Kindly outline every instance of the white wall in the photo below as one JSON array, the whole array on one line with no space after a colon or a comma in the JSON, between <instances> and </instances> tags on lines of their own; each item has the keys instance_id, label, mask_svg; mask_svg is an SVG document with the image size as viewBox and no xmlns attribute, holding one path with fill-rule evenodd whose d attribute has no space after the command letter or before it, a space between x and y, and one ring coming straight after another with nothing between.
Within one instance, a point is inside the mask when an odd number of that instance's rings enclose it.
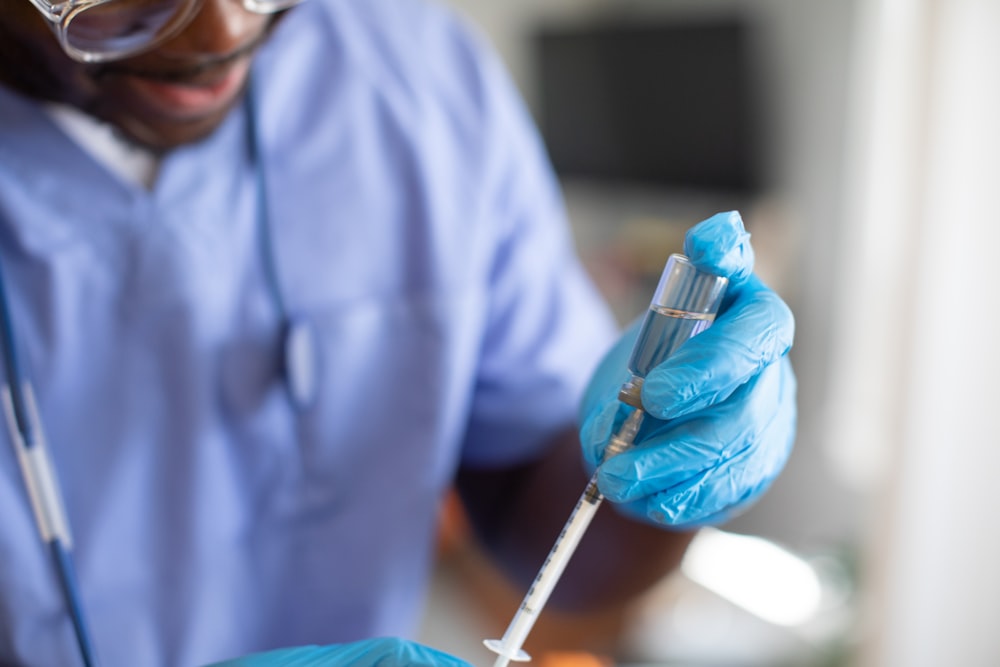
<instances>
[{"instance_id":1,"label":"white wall","mask_svg":"<svg viewBox=\"0 0 1000 667\"><path fill-rule=\"evenodd\" d=\"M994 511L1000 504L1000 439L996 432L997 377L1000 373L1000 331L995 286L1000 230L995 197L1000 179L1000 45L994 35L1000 23L1000 4L991 0L868 0L858 28L865 37L859 49L858 104L853 165L860 178L848 192L856 204L861 256L855 267L866 278L882 278L879 290L860 282L844 285L839 310L858 314L874 337L843 333L835 353L844 366L836 382L836 404L863 417L855 423L854 435L862 445L883 451L887 460L865 561L868 629L860 664L879 667L955 665L985 667L1000 664L1000 641L995 632L1000 613L1000 538Z\"/></svg>"}]
</instances>

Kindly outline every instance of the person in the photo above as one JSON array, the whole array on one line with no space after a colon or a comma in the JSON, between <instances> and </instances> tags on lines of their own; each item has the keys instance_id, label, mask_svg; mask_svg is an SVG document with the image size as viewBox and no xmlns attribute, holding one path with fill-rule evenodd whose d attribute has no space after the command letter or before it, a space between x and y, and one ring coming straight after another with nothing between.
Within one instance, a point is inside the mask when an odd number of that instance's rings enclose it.
<instances>
[{"instance_id":1,"label":"person","mask_svg":"<svg viewBox=\"0 0 1000 667\"><path fill-rule=\"evenodd\" d=\"M10 313L5 325L16 338L72 529L76 582L95 654L103 665L455 664L461 660L409 641L427 582L439 501L456 487L484 546L512 577L529 582L623 413L616 397L635 327L621 334L575 258L556 184L543 148L503 69L481 39L448 9L418 0L226 0L8 0L0 17L0 265ZM732 279L718 321L647 376L641 400L650 415L634 448L599 465L600 487L619 511L602 510L556 592L552 603L579 610L635 594L676 566L695 530L741 512L771 484L789 455L795 428L795 380L787 358L795 325L786 304L752 273L752 249L737 213L722 213L693 228L685 249L698 266ZM37 528L13 448L0 449L0 664L79 665L71 615ZM7 364L6 383L23 384Z\"/></svg>"}]
</instances>

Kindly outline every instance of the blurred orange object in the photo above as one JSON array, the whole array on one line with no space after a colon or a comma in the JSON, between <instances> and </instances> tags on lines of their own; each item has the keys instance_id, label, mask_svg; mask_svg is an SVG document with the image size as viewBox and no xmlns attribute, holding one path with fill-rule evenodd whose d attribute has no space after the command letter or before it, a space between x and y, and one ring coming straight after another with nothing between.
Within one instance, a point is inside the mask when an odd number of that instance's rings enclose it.
<instances>
[{"instance_id":1,"label":"blurred orange object","mask_svg":"<svg viewBox=\"0 0 1000 667\"><path fill-rule=\"evenodd\" d=\"M540 655L536 663L540 667L612 667L612 660L585 652L561 651L550 651Z\"/></svg>"}]
</instances>

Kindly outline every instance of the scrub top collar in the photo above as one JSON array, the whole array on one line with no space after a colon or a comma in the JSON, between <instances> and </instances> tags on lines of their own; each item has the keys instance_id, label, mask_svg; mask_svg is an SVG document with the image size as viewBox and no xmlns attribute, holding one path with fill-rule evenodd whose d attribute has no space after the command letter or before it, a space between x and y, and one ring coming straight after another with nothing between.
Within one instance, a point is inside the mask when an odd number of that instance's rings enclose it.
<instances>
[{"instance_id":1,"label":"scrub top collar","mask_svg":"<svg viewBox=\"0 0 1000 667\"><path fill-rule=\"evenodd\" d=\"M43 223L7 215L4 224L18 228L18 234L33 238L37 243L53 244L82 233L90 235L113 234L120 225L147 225L163 219L166 211L186 211L193 192L198 191L206 176L205 169L249 169L245 109L239 104L215 131L203 140L173 150L162 157L157 178L150 189L124 179L68 135L39 103L0 86L0 173L18 184L23 197L39 198L53 203L53 208L61 213ZM72 180L64 178L67 163L76 175ZM230 160L219 160L220 155L232 156ZM63 165L63 169L52 169L53 164ZM183 220L183 215L169 216Z\"/></svg>"},{"instance_id":2,"label":"scrub top collar","mask_svg":"<svg viewBox=\"0 0 1000 667\"><path fill-rule=\"evenodd\" d=\"M124 181L138 184L147 189L151 188L155 182L160 160L153 152L128 140L110 124L101 121L71 106L62 104L47 104L45 109L60 128L98 161Z\"/></svg>"}]
</instances>

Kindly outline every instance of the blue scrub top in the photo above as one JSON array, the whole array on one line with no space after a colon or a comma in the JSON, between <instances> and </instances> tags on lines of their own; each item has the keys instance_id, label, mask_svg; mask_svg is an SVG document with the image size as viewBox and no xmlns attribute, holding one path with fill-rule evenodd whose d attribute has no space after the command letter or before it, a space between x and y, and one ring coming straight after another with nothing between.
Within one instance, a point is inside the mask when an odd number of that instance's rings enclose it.
<instances>
[{"instance_id":1,"label":"blue scrub top","mask_svg":"<svg viewBox=\"0 0 1000 667\"><path fill-rule=\"evenodd\" d=\"M0 251L24 358L34 387L72 525L80 586L99 655L106 666L194 665L269 648L411 633L420 610L433 548L437 507L460 465L503 466L536 457L548 437L574 420L577 401L590 371L615 334L615 326L575 259L552 174L531 124L495 59L445 10L410 0L311 0L289 14L255 64L261 141L279 281L289 312L307 314L319 330L320 381L315 406L296 413L280 383L280 320L268 288L255 218L258 202L243 109L236 109L210 138L168 154L152 192L121 181L63 134L36 104L0 88ZM77 665L77 649L49 558L39 538L10 443L0 449L0 664Z\"/></svg>"}]
</instances>

